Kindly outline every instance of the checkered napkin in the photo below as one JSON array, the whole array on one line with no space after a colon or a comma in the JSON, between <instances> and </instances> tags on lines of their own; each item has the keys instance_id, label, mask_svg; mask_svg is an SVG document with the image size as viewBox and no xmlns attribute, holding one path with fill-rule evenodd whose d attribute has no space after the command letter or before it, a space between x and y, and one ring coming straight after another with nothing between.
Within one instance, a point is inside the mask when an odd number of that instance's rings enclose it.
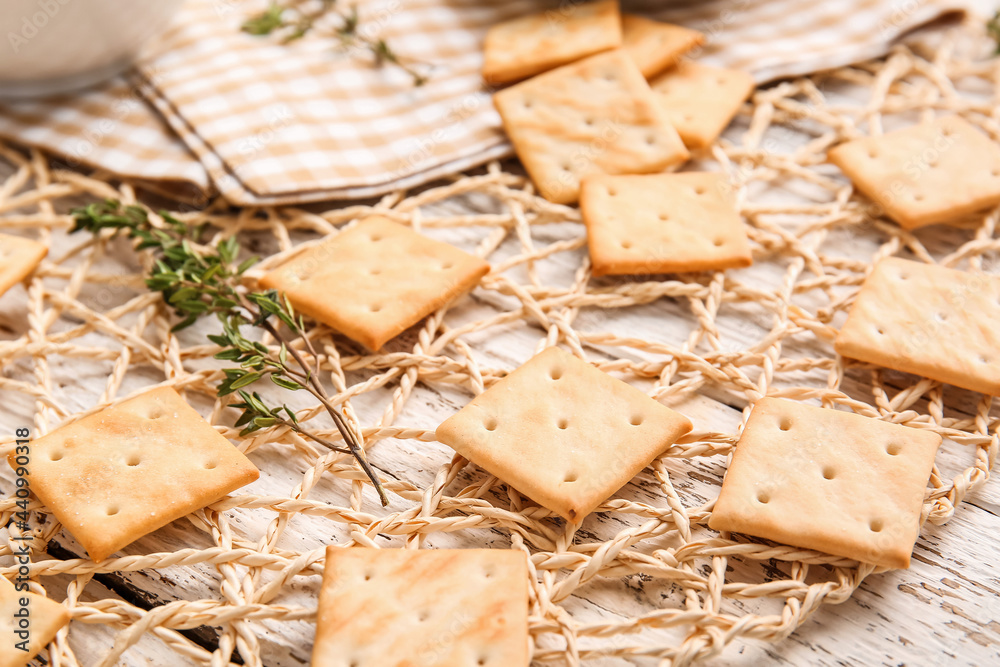
<instances>
[{"instance_id":1,"label":"checkered napkin","mask_svg":"<svg viewBox=\"0 0 1000 667\"><path fill-rule=\"evenodd\" d=\"M132 74L93 92L61 99L0 105L0 136L50 150L71 162L99 167L126 178L150 182L185 183L207 192L215 189L236 205L264 205L367 197L426 182L509 153L510 148L480 77L482 38L491 23L558 5L567 0L375 0L361 5L362 25L375 27L400 55L423 63L430 72L427 84L415 88L408 74L394 67L374 68L363 53L337 53L329 38L310 37L286 45L240 32L240 24L267 4L234 0L189 0L172 29L158 41ZM708 36L699 57L705 62L749 70L761 82L838 66L884 54L895 39L916 27L964 8L961 0L845 0L818 3L807 0L721 0L625 3L624 9L695 28Z\"/></svg>"}]
</instances>

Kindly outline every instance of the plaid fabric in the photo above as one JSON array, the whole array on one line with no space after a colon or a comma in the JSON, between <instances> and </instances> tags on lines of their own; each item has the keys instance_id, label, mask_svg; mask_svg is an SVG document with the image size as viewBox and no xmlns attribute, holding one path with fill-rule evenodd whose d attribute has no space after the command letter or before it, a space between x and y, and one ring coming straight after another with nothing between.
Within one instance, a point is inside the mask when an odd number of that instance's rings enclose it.
<instances>
[{"instance_id":1,"label":"plaid fabric","mask_svg":"<svg viewBox=\"0 0 1000 667\"><path fill-rule=\"evenodd\" d=\"M262 205L365 197L426 182L503 155L510 150L480 76L482 36L492 23L565 2L528 0L378 0L362 5L362 25L376 27L400 55L426 64L430 77L425 85L414 88L408 75L395 67L375 68L365 53L338 53L329 37L311 37L286 45L240 32L240 24L267 3L229 0L189 0L172 28L138 66L138 78L119 79L104 88L69 98L0 105L0 136L52 151L73 162L99 167L133 180L185 182L206 191L211 185L236 205ZM884 0L843 0L821 4L804 0L717 0L665 3L652 1L625 4L625 9L701 30L708 38L698 57L706 62L749 70L759 82L835 67L883 54L900 35L963 6L959 0L914 0L905 4Z\"/></svg>"}]
</instances>

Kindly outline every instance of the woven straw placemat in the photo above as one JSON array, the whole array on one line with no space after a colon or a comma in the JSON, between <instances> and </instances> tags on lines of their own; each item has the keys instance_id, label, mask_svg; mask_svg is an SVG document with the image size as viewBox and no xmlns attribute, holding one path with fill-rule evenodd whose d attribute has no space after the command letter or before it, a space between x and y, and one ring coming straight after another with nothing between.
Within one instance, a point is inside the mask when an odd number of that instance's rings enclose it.
<instances>
[{"instance_id":1,"label":"woven straw placemat","mask_svg":"<svg viewBox=\"0 0 1000 667\"><path fill-rule=\"evenodd\" d=\"M3 297L0 388L4 394L4 453L11 448L13 429L32 419L35 438L66 420L160 382L175 386L262 468L262 481L127 548L127 555L96 564L82 558L57 559L45 551L50 540L72 552L75 544L39 503L33 503L33 587L67 604L75 622L59 633L50 652L53 665L118 664L151 635L175 653L177 662L225 666L237 651L246 665L296 664L279 638L309 634L325 543L414 548L462 544L522 549L531 555L531 627L536 662L575 665L600 657L653 657L683 666L718 655L728 644L752 638L778 642L823 604L847 599L874 567L818 553L744 538L728 540L705 528L726 460L737 438L740 412L726 425L700 419L707 395L741 409L763 395L782 396L932 430L948 438L938 460L964 461L954 475L935 467L922 518L937 525L947 521L965 496L983 486L999 449L993 400L930 381L844 362L833 354L832 340L866 273L877 258L897 254L962 268L995 268L997 211L970 219L965 226L910 233L883 219L872 219L845 179L823 159L829 144L938 112L958 112L999 141L1000 61L983 59L989 42L963 28L933 50L900 46L887 58L758 90L728 135L701 158L739 183L756 265L745 272L592 280L578 211L539 199L526 179L498 164L419 192L396 192L371 205L313 211L292 208L179 210L178 218L205 221L267 256L263 269L372 210L472 250L491 261L494 270L472 296L438 312L379 354L367 354L319 325L310 332L322 350L325 379L348 417L358 421L394 503L382 511L353 461L277 429L237 440L233 412L213 399L220 374L202 330L170 334L171 316L158 297L142 289L140 269L124 244L66 236L69 204L99 196L134 201L134 189L101 176L50 170L44 155L0 148L13 173L0 187L0 231L26 234L52 244L53 250L29 283ZM545 345L561 345L693 416L697 430L672 448L576 531L434 441L436 423ZM575 604L597 586L627 597L627 574L664 589L659 608L616 620L593 621ZM94 576L139 572L180 582L198 581L171 603L148 610L115 597ZM103 632L101 660L75 656L73 636ZM202 625L218 628L218 649L212 652L179 631ZM316 428L332 440L339 436L316 406L303 405ZM11 523L0 556L9 556L20 531ZM0 503L3 525L17 508L10 497ZM497 341L523 352L504 359ZM439 407L431 419L421 409L434 400ZM716 478L691 473L713 467ZM645 333L628 322L652 323Z\"/></svg>"}]
</instances>

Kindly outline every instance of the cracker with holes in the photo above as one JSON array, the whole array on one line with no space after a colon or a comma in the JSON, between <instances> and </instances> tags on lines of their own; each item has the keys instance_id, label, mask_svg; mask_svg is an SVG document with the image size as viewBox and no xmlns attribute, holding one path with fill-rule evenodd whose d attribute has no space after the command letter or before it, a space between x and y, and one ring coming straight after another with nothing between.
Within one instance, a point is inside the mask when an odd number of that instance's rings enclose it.
<instances>
[{"instance_id":1,"label":"cracker with holes","mask_svg":"<svg viewBox=\"0 0 1000 667\"><path fill-rule=\"evenodd\" d=\"M705 39L704 34L694 30L633 15L622 15L622 45L647 79L652 77L677 64L683 55L703 43Z\"/></svg>"},{"instance_id":2,"label":"cracker with holes","mask_svg":"<svg viewBox=\"0 0 1000 667\"><path fill-rule=\"evenodd\" d=\"M150 532L210 504L258 478L258 469L170 388L158 388L64 426L32 442L26 474L32 491L95 560L99 561ZM7 458L12 467L18 467L13 453Z\"/></svg>"},{"instance_id":3,"label":"cracker with holes","mask_svg":"<svg viewBox=\"0 0 1000 667\"><path fill-rule=\"evenodd\" d=\"M580 200L581 214L587 228L589 250L595 276L622 275L717 270L750 266L752 262L750 247L743 223L737 210L732 186L723 174L702 172L687 172L672 174L612 176L604 175L589 176L584 180Z\"/></svg>"},{"instance_id":4,"label":"cracker with holes","mask_svg":"<svg viewBox=\"0 0 1000 667\"><path fill-rule=\"evenodd\" d=\"M528 667L528 573L525 553L514 550L488 549L381 549L328 547L318 610L316 637L312 659L312 667Z\"/></svg>"},{"instance_id":5,"label":"cracker with holes","mask_svg":"<svg viewBox=\"0 0 1000 667\"><path fill-rule=\"evenodd\" d=\"M941 440L937 434L842 411L815 407L783 399L765 398L756 403L736 447L708 526L715 530L736 532L890 568L907 568L919 528L925 490Z\"/></svg>"},{"instance_id":6,"label":"cracker with holes","mask_svg":"<svg viewBox=\"0 0 1000 667\"><path fill-rule=\"evenodd\" d=\"M694 150L710 147L727 127L756 87L751 75L743 71L709 66L691 61L683 61L650 83L656 98L688 148Z\"/></svg>"},{"instance_id":7,"label":"cracker with holes","mask_svg":"<svg viewBox=\"0 0 1000 667\"><path fill-rule=\"evenodd\" d=\"M70 614L66 607L41 595L25 591L18 591L5 577L0 577L0 664L4 667L19 667L27 664L52 641L58 631L70 621ZM21 626L21 617L15 617L15 614L23 614L23 609L27 610L27 626ZM24 608L21 604L22 599L26 599L28 603Z\"/></svg>"},{"instance_id":8,"label":"cracker with holes","mask_svg":"<svg viewBox=\"0 0 1000 667\"><path fill-rule=\"evenodd\" d=\"M1000 395L1000 332L996 325L1000 320L1000 276L969 272L897 258L886 258L879 262L865 281L836 340L835 347L839 355L901 371L911 373L989 395Z\"/></svg>"},{"instance_id":9,"label":"cracker with holes","mask_svg":"<svg viewBox=\"0 0 1000 667\"><path fill-rule=\"evenodd\" d=\"M503 85L524 79L594 54L618 47L623 39L618 0L598 0L585 3L565 3L560 7L544 12L516 18L493 26L485 36L483 76L489 85Z\"/></svg>"},{"instance_id":10,"label":"cracker with holes","mask_svg":"<svg viewBox=\"0 0 1000 667\"><path fill-rule=\"evenodd\" d=\"M859 190L903 228L912 229L945 222L1000 204L1000 146L959 116L947 116L931 122L873 137L847 142L829 150L828 159L842 170Z\"/></svg>"},{"instance_id":11,"label":"cracker with holes","mask_svg":"<svg viewBox=\"0 0 1000 667\"><path fill-rule=\"evenodd\" d=\"M0 234L0 297L12 287L26 278L33 272L47 253L47 247L41 243L22 237Z\"/></svg>"},{"instance_id":12,"label":"cracker with holes","mask_svg":"<svg viewBox=\"0 0 1000 667\"><path fill-rule=\"evenodd\" d=\"M285 292L295 308L373 350L378 350L387 342L424 318L474 288L489 271L488 263L453 246L432 239L382 217L371 217L269 273L261 281L261 286Z\"/></svg>"},{"instance_id":13,"label":"cracker with holes","mask_svg":"<svg viewBox=\"0 0 1000 667\"><path fill-rule=\"evenodd\" d=\"M494 101L515 150L541 194L550 201L567 204L577 202L581 179L590 174L652 173L667 170L686 161L689 155L639 70L623 50L617 49L552 71L497 93Z\"/></svg>"},{"instance_id":14,"label":"cracker with holes","mask_svg":"<svg viewBox=\"0 0 1000 667\"><path fill-rule=\"evenodd\" d=\"M536 502L571 521L579 522L691 429L691 421L638 390L558 348L548 348L515 370L440 425L436 432L437 439Z\"/></svg>"}]
</instances>

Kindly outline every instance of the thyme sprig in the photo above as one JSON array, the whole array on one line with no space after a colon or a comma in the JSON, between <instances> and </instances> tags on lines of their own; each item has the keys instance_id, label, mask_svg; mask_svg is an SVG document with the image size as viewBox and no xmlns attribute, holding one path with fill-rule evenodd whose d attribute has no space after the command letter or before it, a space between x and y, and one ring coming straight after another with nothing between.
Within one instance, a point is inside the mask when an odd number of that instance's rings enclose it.
<instances>
[{"instance_id":1,"label":"thyme sprig","mask_svg":"<svg viewBox=\"0 0 1000 667\"><path fill-rule=\"evenodd\" d=\"M114 231L111 237L123 234L136 241L136 251L152 250L154 265L145 281L149 289L160 293L180 320L172 329L177 331L190 326L204 316L213 315L222 323L222 333L207 336L211 341L222 348L214 358L239 365L224 369L224 378L216 388L219 398L236 393L243 400L231 406L243 411L234 426L242 427L241 436L280 425L333 450L353 455L375 487L384 507L389 501L376 475L367 461L361 442L329 397L320 379L319 356L305 331L305 323L286 296L274 290L252 291L243 286L243 274L259 260L255 256L237 263L240 248L236 237L230 237L211 245L201 244L206 225L190 225L160 211L161 224L154 223L144 207L108 200L72 210L74 223L71 233L87 231L96 236L109 229ZM250 391L248 387L266 378L277 386L290 391L307 390L322 404L336 425L347 446L342 448L301 425L294 411L286 405L269 406L259 393ZM267 332L278 344L277 351L260 342L248 339L241 331L247 325ZM300 345L314 361L310 364L296 343Z\"/></svg>"},{"instance_id":2,"label":"thyme sprig","mask_svg":"<svg viewBox=\"0 0 1000 667\"><path fill-rule=\"evenodd\" d=\"M377 66L392 64L403 70L412 78L414 85L419 86L426 82L426 77L399 56L383 38L366 36L360 29L360 18L356 6L343 10L337 7L336 0L321 0L309 10L307 0L285 0L273 2L263 11L247 19L242 26L243 31L257 36L280 34L282 43L288 43L300 39L315 29L320 18L331 14L336 20L336 26L329 35L339 42L341 49L357 48L370 51Z\"/></svg>"}]
</instances>

